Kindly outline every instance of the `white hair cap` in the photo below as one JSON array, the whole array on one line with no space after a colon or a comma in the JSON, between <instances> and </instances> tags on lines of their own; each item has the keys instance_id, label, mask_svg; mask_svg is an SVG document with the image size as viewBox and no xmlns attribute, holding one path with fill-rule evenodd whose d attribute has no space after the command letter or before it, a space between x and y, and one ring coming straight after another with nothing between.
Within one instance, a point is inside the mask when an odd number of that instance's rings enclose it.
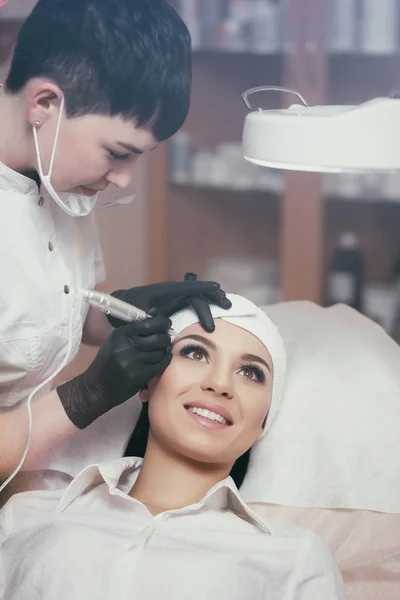
<instances>
[{"instance_id":1,"label":"white hair cap","mask_svg":"<svg viewBox=\"0 0 400 600\"><path fill-rule=\"evenodd\" d=\"M263 310L245 298L232 294L227 294L228 299L232 302L232 307L226 310L214 305L210 306L214 319L219 318L245 330L252 334L261 341L268 351L271 357L273 365L273 383L270 408L263 432L263 436L267 432L276 415L282 395L286 368L286 354L282 338L276 326ZM199 321L198 316L192 308L187 308L172 316L172 327L178 335L185 329Z\"/></svg>"}]
</instances>

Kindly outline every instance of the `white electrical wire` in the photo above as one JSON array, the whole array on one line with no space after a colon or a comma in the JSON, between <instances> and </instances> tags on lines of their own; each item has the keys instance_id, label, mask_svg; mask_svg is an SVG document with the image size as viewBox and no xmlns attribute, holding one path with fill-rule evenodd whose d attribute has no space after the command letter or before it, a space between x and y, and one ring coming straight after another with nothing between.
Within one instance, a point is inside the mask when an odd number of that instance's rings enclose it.
<instances>
[{"instance_id":1,"label":"white electrical wire","mask_svg":"<svg viewBox=\"0 0 400 600\"><path fill-rule=\"evenodd\" d=\"M26 459L28 453L31 440L32 430L32 416L31 403L34 396L38 392L55 378L64 368L66 366L72 350L72 330L75 305L71 309L68 328L68 345L66 354L61 364L53 374L52 374L44 381L32 390L28 398L26 406L28 410L28 437L24 453L18 465L12 474L3 483L0 487L0 493L4 490L7 485L11 482L21 469Z\"/></svg>"}]
</instances>

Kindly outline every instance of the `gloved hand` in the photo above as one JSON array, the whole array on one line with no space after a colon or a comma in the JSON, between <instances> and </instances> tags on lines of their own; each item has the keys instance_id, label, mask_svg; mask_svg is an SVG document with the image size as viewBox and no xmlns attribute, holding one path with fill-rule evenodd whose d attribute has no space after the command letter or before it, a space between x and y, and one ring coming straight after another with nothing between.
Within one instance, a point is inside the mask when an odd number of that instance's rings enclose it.
<instances>
[{"instance_id":1,"label":"gloved hand","mask_svg":"<svg viewBox=\"0 0 400 600\"><path fill-rule=\"evenodd\" d=\"M127 324L115 330L102 345L94 361L85 372L72 380L57 387L57 392L67 415L76 427L82 430L103 414L126 401L138 392L154 377L161 374L168 366L172 357L170 337L167 332L171 326L171 320L161 315Z\"/></svg>"},{"instance_id":2,"label":"gloved hand","mask_svg":"<svg viewBox=\"0 0 400 600\"><path fill-rule=\"evenodd\" d=\"M152 309L158 314L168 317L188 306L192 306L196 313L203 328L208 332L214 331L215 327L209 304L214 304L227 309L231 308L231 303L218 283L194 280L195 275L187 274L184 282L168 282L133 288L126 290L116 290L112 295L121 300L140 308L149 314ZM107 316L109 321L114 327L120 327L123 322L111 316Z\"/></svg>"}]
</instances>

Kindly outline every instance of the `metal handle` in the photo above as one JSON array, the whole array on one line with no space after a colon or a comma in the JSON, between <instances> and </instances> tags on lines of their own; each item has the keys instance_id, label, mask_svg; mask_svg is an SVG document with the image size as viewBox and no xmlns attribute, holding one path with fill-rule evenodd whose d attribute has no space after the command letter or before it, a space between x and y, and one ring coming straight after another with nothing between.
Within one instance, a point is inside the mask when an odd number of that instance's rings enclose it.
<instances>
[{"instance_id":1,"label":"metal handle","mask_svg":"<svg viewBox=\"0 0 400 600\"><path fill-rule=\"evenodd\" d=\"M260 87L255 87L245 91L242 95L243 100L246 106L250 110L254 110L249 102L248 97L253 94L263 91L274 91L290 93L298 97L304 105L304 106L308 107L307 103L301 95L297 91L282 87L268 86L258 86ZM264 109L259 108L257 110L261 111Z\"/></svg>"}]
</instances>

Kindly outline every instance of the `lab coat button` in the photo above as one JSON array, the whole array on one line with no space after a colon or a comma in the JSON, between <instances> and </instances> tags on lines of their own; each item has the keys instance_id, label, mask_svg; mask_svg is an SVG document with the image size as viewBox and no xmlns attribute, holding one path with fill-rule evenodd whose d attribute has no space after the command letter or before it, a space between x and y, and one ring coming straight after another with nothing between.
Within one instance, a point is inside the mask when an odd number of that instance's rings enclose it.
<instances>
[{"instance_id":1,"label":"lab coat button","mask_svg":"<svg viewBox=\"0 0 400 600\"><path fill-rule=\"evenodd\" d=\"M38 203L39 206L43 206L43 205L45 201L44 197L42 196L40 196Z\"/></svg>"},{"instance_id":2,"label":"lab coat button","mask_svg":"<svg viewBox=\"0 0 400 600\"><path fill-rule=\"evenodd\" d=\"M64 292L65 294L69 294L70 292L70 287L67 285L65 285L64 288Z\"/></svg>"},{"instance_id":3,"label":"lab coat button","mask_svg":"<svg viewBox=\"0 0 400 600\"><path fill-rule=\"evenodd\" d=\"M54 249L54 246L52 242L50 241L48 244L48 248L51 253Z\"/></svg>"}]
</instances>

